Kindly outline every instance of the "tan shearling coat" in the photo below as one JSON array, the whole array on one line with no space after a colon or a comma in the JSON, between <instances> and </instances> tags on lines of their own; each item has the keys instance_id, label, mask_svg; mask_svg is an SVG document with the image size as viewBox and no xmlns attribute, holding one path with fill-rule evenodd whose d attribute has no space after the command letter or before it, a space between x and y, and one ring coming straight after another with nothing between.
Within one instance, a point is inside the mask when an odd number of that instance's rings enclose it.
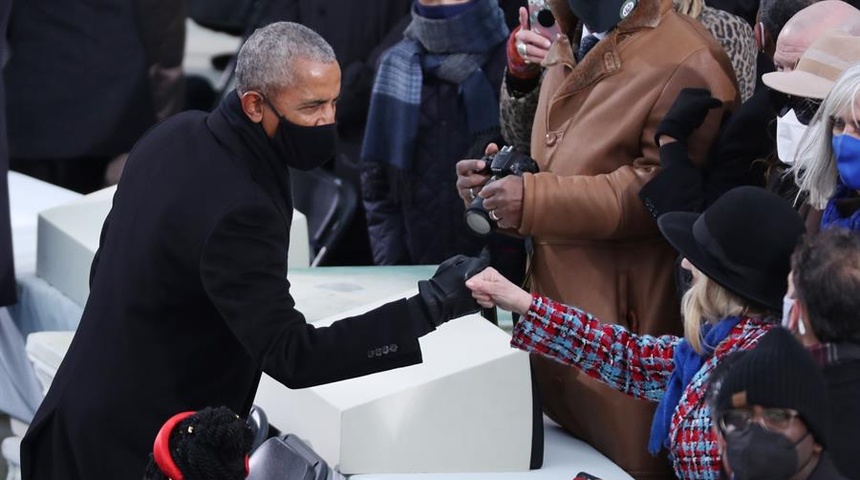
<instances>
[{"instance_id":1,"label":"tan shearling coat","mask_svg":"<svg viewBox=\"0 0 860 480\"><path fill-rule=\"evenodd\" d=\"M518 233L534 238L534 254L531 260L532 290L591 312L604 322L621 324L640 334L682 333L682 329L674 279L676 252L667 244L637 193L660 167L658 148L654 141L655 129L683 87L706 87L731 110L739 102L733 66L719 45L697 21L673 12L670 0L640 0L634 11L593 48L580 64L575 63L569 38L562 35L550 48L531 136L531 152L542 172L524 175L523 217ZM635 400L587 377L574 368L533 356L536 378L549 416L608 456L636 478L673 478L665 459L655 459L647 453L648 435L655 405ZM715 109L688 142L693 160L701 162L715 137L723 110ZM553 9L562 24L574 25L566 0L551 1Z\"/></svg>"}]
</instances>

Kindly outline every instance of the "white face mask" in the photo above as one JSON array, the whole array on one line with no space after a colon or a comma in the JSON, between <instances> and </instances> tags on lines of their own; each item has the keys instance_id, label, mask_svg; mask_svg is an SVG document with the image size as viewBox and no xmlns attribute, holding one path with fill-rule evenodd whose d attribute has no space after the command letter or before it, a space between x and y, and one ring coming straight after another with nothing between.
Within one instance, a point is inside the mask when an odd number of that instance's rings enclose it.
<instances>
[{"instance_id":1,"label":"white face mask","mask_svg":"<svg viewBox=\"0 0 860 480\"><path fill-rule=\"evenodd\" d=\"M781 323L782 327L788 329L790 326L790 316L793 309L795 305L795 299L790 297L786 295L783 299L782 318ZM799 316L797 325L798 331L801 335L805 335L806 331L803 319Z\"/></svg>"},{"instance_id":2,"label":"white face mask","mask_svg":"<svg viewBox=\"0 0 860 480\"><path fill-rule=\"evenodd\" d=\"M798 146L808 126L802 124L797 118L793 108L784 115L777 118L777 130L776 134L777 152L779 159L784 163L789 164L793 164L798 150Z\"/></svg>"}]
</instances>

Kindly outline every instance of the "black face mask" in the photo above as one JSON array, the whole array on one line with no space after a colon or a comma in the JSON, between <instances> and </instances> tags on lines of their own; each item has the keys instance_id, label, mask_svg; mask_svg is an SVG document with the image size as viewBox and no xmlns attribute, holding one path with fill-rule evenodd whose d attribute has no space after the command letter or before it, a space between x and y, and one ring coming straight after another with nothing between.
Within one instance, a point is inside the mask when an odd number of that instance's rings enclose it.
<instances>
[{"instance_id":1,"label":"black face mask","mask_svg":"<svg viewBox=\"0 0 860 480\"><path fill-rule=\"evenodd\" d=\"M324 164L336 156L338 138L337 134L336 123L317 126L301 126L288 121L269 101L265 100L268 105L279 117L279 123L271 140L272 145L275 150L288 166L301 170L311 170Z\"/></svg>"},{"instance_id":2,"label":"black face mask","mask_svg":"<svg viewBox=\"0 0 860 480\"><path fill-rule=\"evenodd\" d=\"M598 33L605 32L616 26L620 21L626 18L630 15L637 4L637 0L568 0L569 6L578 19L585 23L592 33Z\"/></svg>"},{"instance_id":3,"label":"black face mask","mask_svg":"<svg viewBox=\"0 0 860 480\"><path fill-rule=\"evenodd\" d=\"M787 480L800 469L796 446L805 439L809 432L795 443L782 434L770 431L757 424L752 424L743 432L729 434L725 436L726 446L726 454L735 480Z\"/></svg>"}]
</instances>

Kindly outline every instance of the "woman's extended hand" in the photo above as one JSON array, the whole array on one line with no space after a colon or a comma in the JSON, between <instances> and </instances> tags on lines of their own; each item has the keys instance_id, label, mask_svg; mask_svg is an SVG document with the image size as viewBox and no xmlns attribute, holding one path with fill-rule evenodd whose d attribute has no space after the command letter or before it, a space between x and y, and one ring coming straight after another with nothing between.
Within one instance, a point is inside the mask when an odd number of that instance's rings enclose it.
<instances>
[{"instance_id":1,"label":"woman's extended hand","mask_svg":"<svg viewBox=\"0 0 860 480\"><path fill-rule=\"evenodd\" d=\"M496 306L509 311L525 315L529 309L532 299L531 295L508 280L493 268L489 267L466 281L466 286L472 291L472 295L482 307L489 308Z\"/></svg>"}]
</instances>

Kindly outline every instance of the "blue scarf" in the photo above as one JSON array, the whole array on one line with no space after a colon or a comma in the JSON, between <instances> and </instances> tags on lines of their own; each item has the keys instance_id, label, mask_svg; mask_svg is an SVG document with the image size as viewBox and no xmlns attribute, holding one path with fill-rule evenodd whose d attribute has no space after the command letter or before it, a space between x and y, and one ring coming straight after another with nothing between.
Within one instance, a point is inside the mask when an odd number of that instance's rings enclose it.
<instances>
[{"instance_id":1,"label":"blue scarf","mask_svg":"<svg viewBox=\"0 0 860 480\"><path fill-rule=\"evenodd\" d=\"M422 17L413 9L412 20L404 35L404 39L386 52L381 60L372 92L366 130L361 155L362 161L379 164L385 168L389 180L393 199L407 200L410 195L409 180L418 132L423 75L431 75L458 85L470 133L476 136L499 127L498 95L482 69L496 46L506 41L509 34L502 11L495 0L476 0L474 5L459 14L449 18L433 19Z\"/></svg>"},{"instance_id":2,"label":"blue scarf","mask_svg":"<svg viewBox=\"0 0 860 480\"><path fill-rule=\"evenodd\" d=\"M695 351L686 339L682 340L679 345L675 348L673 357L675 368L670 378L665 392L658 406L652 423L649 441L649 452L653 455L657 455L662 447L669 448L669 431L671 423L671 419L684 391L707 359L713 354L715 347L725 340L731 331L740 322L740 317L727 317L714 324L703 325L701 332L703 339L703 351L701 355Z\"/></svg>"},{"instance_id":3,"label":"blue scarf","mask_svg":"<svg viewBox=\"0 0 860 480\"><path fill-rule=\"evenodd\" d=\"M860 231L860 210L854 212L849 216L845 217L840 212L838 206L840 200L855 198L857 197L857 193L840 182L836 187L835 193L828 202L822 215L820 225L821 229L833 227L839 227L854 231Z\"/></svg>"}]
</instances>

